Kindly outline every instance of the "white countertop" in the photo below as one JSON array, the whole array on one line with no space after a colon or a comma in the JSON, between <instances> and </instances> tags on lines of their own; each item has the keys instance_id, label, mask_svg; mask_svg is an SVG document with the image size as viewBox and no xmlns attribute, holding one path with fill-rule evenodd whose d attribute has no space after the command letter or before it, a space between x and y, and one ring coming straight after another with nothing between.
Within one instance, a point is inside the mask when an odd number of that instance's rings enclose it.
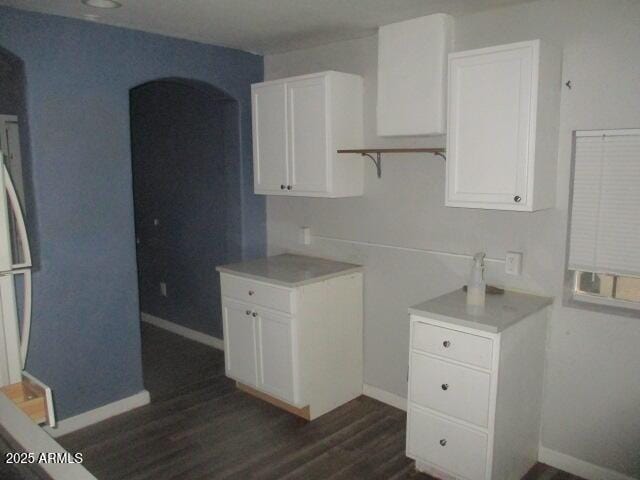
<instances>
[{"instance_id":1,"label":"white countertop","mask_svg":"<svg viewBox=\"0 0 640 480\"><path fill-rule=\"evenodd\" d=\"M314 257L289 254L284 254L240 263L219 266L215 269L220 272L266 282L292 288L355 272L362 271L362 266Z\"/></svg>"},{"instance_id":2,"label":"white countertop","mask_svg":"<svg viewBox=\"0 0 640 480\"><path fill-rule=\"evenodd\" d=\"M460 289L424 302L409 308L409 313L420 316L425 316L437 320L493 333L498 333L521 320L553 303L553 298L508 291L498 295L486 295L485 306L481 311L469 309L466 304L466 292Z\"/></svg>"}]
</instances>

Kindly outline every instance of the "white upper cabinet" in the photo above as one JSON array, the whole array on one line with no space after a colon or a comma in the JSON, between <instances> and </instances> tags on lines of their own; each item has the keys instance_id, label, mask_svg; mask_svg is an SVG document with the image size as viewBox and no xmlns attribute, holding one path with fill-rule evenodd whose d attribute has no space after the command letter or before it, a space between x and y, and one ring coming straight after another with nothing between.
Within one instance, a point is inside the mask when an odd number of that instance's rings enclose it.
<instances>
[{"instance_id":1,"label":"white upper cabinet","mask_svg":"<svg viewBox=\"0 0 640 480\"><path fill-rule=\"evenodd\" d=\"M454 207L531 211L554 207L555 199L559 107L561 78L561 60L558 52L537 40L456 53L449 55L449 103L447 149L446 205Z\"/></svg>"},{"instance_id":2,"label":"white upper cabinet","mask_svg":"<svg viewBox=\"0 0 640 480\"><path fill-rule=\"evenodd\" d=\"M298 80L287 83L289 122L290 142L289 142L291 165L290 184L296 191L305 192L316 192L320 193L328 191L328 163L327 159L329 154L327 142L327 116L325 79L320 77Z\"/></svg>"},{"instance_id":3,"label":"white upper cabinet","mask_svg":"<svg viewBox=\"0 0 640 480\"><path fill-rule=\"evenodd\" d=\"M252 85L254 180L255 194L327 197L342 197L363 195L363 160L358 154L337 154L338 149L363 148L362 77L332 71L315 74L270 81Z\"/></svg>"},{"instance_id":4,"label":"white upper cabinet","mask_svg":"<svg viewBox=\"0 0 640 480\"><path fill-rule=\"evenodd\" d=\"M446 80L447 56L451 49L453 33L453 18L445 14L436 14L391 24L380 27L378 35L378 59L377 132L378 136L442 135L446 128Z\"/></svg>"},{"instance_id":5,"label":"white upper cabinet","mask_svg":"<svg viewBox=\"0 0 640 480\"><path fill-rule=\"evenodd\" d=\"M284 84L267 84L265 85L256 85L252 90L254 159L254 180L256 188L265 191L279 191L282 186L286 187L289 172L286 119L286 90Z\"/></svg>"}]
</instances>

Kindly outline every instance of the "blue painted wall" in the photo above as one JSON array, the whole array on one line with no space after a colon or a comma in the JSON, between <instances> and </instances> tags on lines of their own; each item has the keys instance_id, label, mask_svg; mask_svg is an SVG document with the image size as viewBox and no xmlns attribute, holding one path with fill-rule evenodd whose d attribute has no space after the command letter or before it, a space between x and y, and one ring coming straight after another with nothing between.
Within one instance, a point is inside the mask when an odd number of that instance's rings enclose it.
<instances>
[{"instance_id":1,"label":"blue painted wall","mask_svg":"<svg viewBox=\"0 0 640 480\"><path fill-rule=\"evenodd\" d=\"M18 115L19 106L23 101L25 97L24 90L24 70L21 61L9 53L0 49L0 114Z\"/></svg>"},{"instance_id":2,"label":"blue painted wall","mask_svg":"<svg viewBox=\"0 0 640 480\"><path fill-rule=\"evenodd\" d=\"M239 210L233 217L228 211L227 170L232 171L238 163L239 132L228 132L229 127L237 123L237 113L227 116L229 103L238 103L212 87L180 81L156 81L134 88L131 93L131 132L139 295L141 311L222 339L222 329L219 275L210 266L237 261L237 251L227 244L229 227L240 225L241 218ZM166 282L167 296L161 295L160 282ZM236 153L226 158L230 150Z\"/></svg>"},{"instance_id":3,"label":"blue painted wall","mask_svg":"<svg viewBox=\"0 0 640 480\"><path fill-rule=\"evenodd\" d=\"M34 276L34 317L27 369L53 387L58 416L63 419L134 394L142 389L129 124L129 89L154 79L176 77L193 79L217 86L239 102L240 163L236 177L241 187L237 194L242 215L241 231L242 255L249 258L265 253L264 198L252 195L250 96L250 83L262 80L263 58L248 53L129 30L58 17L0 8L0 46L18 56L24 62L31 145L33 188L37 234L32 240L39 245L40 265Z\"/></svg>"}]
</instances>

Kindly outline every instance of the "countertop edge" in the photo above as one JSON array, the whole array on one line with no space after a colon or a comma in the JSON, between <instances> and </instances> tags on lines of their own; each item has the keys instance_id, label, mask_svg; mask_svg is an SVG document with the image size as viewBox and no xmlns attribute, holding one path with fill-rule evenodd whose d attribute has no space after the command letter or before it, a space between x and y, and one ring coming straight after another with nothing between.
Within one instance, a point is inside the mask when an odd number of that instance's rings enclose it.
<instances>
[{"instance_id":1,"label":"countertop edge","mask_svg":"<svg viewBox=\"0 0 640 480\"><path fill-rule=\"evenodd\" d=\"M504 330L499 330L497 327L485 324L472 322L467 320L431 312L409 308L409 313L416 316L429 318L435 320L480 331L496 334ZM520 319L513 323L517 323Z\"/></svg>"},{"instance_id":2,"label":"countertop edge","mask_svg":"<svg viewBox=\"0 0 640 480\"><path fill-rule=\"evenodd\" d=\"M296 282L286 282L263 276L238 271L222 266L217 266L216 269L218 272L262 282L287 288L294 288L311 284L354 273L361 273L365 270L363 266L357 266L343 270Z\"/></svg>"},{"instance_id":3,"label":"countertop edge","mask_svg":"<svg viewBox=\"0 0 640 480\"><path fill-rule=\"evenodd\" d=\"M409 307L408 312L413 315L432 318L432 319L472 329L489 333L497 334L505 331L525 318L546 308L551 306L554 301L554 297L541 296L535 295L545 299L537 309L515 317L513 321L503 328L500 328L496 326L472 321L439 313L417 309L413 307Z\"/></svg>"}]
</instances>

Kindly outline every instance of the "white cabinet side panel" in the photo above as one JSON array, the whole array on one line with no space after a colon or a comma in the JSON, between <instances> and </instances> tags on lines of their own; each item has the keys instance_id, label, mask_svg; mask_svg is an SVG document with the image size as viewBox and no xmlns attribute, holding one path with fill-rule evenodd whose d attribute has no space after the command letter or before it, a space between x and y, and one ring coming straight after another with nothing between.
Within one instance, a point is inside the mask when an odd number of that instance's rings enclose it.
<instances>
[{"instance_id":1,"label":"white cabinet side panel","mask_svg":"<svg viewBox=\"0 0 640 480\"><path fill-rule=\"evenodd\" d=\"M363 307L362 286L362 273L357 273L306 286L300 287L298 296L300 352L303 390L309 395L308 401L311 407L311 418L315 418L362 394L363 371L362 324Z\"/></svg>"},{"instance_id":2,"label":"white cabinet side panel","mask_svg":"<svg viewBox=\"0 0 640 480\"><path fill-rule=\"evenodd\" d=\"M541 412L548 310L544 309L502 332L501 337L499 374L495 416L493 477L508 480L520 479L537 461Z\"/></svg>"}]
</instances>

